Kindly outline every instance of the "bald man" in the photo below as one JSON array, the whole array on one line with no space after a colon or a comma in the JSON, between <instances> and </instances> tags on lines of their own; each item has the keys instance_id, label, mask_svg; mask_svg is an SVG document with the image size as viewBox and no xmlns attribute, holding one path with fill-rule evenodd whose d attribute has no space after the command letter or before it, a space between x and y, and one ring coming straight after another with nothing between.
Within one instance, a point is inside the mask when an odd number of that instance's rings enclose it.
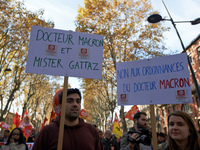
<instances>
[{"instance_id":1,"label":"bald man","mask_svg":"<svg viewBox=\"0 0 200 150\"><path fill-rule=\"evenodd\" d=\"M32 128L30 136L28 138L27 142L34 142L37 136L37 129L36 128Z\"/></svg>"},{"instance_id":2,"label":"bald man","mask_svg":"<svg viewBox=\"0 0 200 150\"><path fill-rule=\"evenodd\" d=\"M119 150L119 146L117 140L112 138L112 131L109 129L108 128L105 132L105 138L103 139L102 140L103 145L104 149L105 150Z\"/></svg>"}]
</instances>

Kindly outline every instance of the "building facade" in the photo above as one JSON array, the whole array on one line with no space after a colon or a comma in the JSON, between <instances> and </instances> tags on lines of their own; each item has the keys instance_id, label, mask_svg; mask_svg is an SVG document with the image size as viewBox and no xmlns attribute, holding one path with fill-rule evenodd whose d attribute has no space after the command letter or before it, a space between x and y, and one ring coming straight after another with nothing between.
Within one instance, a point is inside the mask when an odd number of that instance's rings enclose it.
<instances>
[{"instance_id":1,"label":"building facade","mask_svg":"<svg viewBox=\"0 0 200 150\"><path fill-rule=\"evenodd\" d=\"M8 112L7 117L6 117L4 122L8 125L9 125L10 129L11 130L12 130L12 126L15 115L14 113ZM4 130L5 129L0 128L0 134L3 134Z\"/></svg>"}]
</instances>

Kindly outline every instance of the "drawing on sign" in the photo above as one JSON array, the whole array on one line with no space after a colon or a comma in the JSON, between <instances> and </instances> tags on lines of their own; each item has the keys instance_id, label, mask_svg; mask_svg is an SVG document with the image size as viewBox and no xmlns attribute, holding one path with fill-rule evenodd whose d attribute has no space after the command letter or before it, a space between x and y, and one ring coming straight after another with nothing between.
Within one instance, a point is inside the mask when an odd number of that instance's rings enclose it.
<instances>
[{"instance_id":1,"label":"drawing on sign","mask_svg":"<svg viewBox=\"0 0 200 150\"><path fill-rule=\"evenodd\" d=\"M45 55L46 53L46 55L57 56L57 52L58 46L56 45L51 44L47 44L46 47Z\"/></svg>"},{"instance_id":2,"label":"drawing on sign","mask_svg":"<svg viewBox=\"0 0 200 150\"><path fill-rule=\"evenodd\" d=\"M79 59L89 59L89 48L80 48L79 51Z\"/></svg>"},{"instance_id":3,"label":"drawing on sign","mask_svg":"<svg viewBox=\"0 0 200 150\"><path fill-rule=\"evenodd\" d=\"M184 90L179 90L175 91L175 97L177 102L187 102L188 96L188 90L186 89L182 89Z\"/></svg>"},{"instance_id":4,"label":"drawing on sign","mask_svg":"<svg viewBox=\"0 0 200 150\"><path fill-rule=\"evenodd\" d=\"M119 98L119 102L124 103L122 104L127 103L128 103L128 94L120 94Z\"/></svg>"}]
</instances>

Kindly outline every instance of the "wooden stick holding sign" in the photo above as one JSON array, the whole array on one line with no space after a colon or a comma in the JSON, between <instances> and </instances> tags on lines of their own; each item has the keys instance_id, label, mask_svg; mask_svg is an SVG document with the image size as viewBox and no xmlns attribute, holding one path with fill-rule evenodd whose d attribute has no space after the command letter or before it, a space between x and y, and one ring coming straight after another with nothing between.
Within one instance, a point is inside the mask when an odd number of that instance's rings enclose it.
<instances>
[{"instance_id":1,"label":"wooden stick holding sign","mask_svg":"<svg viewBox=\"0 0 200 150\"><path fill-rule=\"evenodd\" d=\"M63 142L64 129L65 113L66 100L67 96L68 84L68 77L64 77L64 85L63 94L62 101L61 114L60 125L59 130L58 145L57 150L62 150Z\"/></svg>"},{"instance_id":2,"label":"wooden stick holding sign","mask_svg":"<svg viewBox=\"0 0 200 150\"><path fill-rule=\"evenodd\" d=\"M158 150L157 141L156 126L156 120L155 116L154 105L150 105L150 110L151 122L152 134L152 138L153 144L152 142L153 146L153 150Z\"/></svg>"}]
</instances>

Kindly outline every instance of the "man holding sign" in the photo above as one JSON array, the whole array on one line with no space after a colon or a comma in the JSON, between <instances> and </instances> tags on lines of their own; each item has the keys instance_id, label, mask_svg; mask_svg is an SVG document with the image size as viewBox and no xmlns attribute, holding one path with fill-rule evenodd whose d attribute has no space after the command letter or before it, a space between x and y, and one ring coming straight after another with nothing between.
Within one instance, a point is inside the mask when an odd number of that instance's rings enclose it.
<instances>
[{"instance_id":1,"label":"man holding sign","mask_svg":"<svg viewBox=\"0 0 200 150\"><path fill-rule=\"evenodd\" d=\"M63 107L65 107L65 118L64 129L63 144L62 149L65 150L67 149L72 150L103 150L103 146L100 139L98 134L94 126L88 123L84 122L84 120L79 117L81 108L81 94L79 90L79 89L74 88L76 89L68 89L67 93L66 106L62 106ZM44 127L39 134L34 144L33 150L56 150L58 145L59 127L60 121L60 117L58 116L54 122L49 125ZM61 108L62 103L63 92L61 92L59 96L59 105Z\"/></svg>"}]
</instances>

